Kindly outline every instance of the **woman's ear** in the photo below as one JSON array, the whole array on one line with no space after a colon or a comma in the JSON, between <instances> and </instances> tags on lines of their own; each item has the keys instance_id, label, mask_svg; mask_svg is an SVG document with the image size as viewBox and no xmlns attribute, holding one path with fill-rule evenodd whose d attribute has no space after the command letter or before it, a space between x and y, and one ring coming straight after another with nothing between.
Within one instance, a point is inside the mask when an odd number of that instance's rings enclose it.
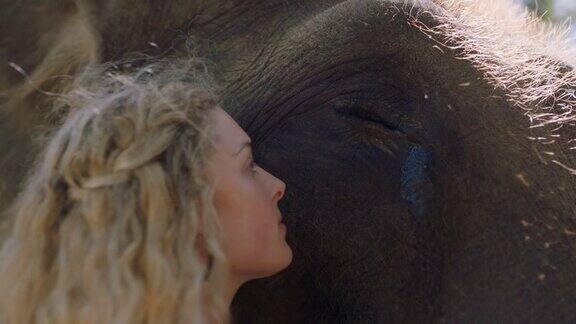
<instances>
[{"instance_id":1,"label":"woman's ear","mask_svg":"<svg viewBox=\"0 0 576 324\"><path fill-rule=\"evenodd\" d=\"M201 233L197 233L195 240L195 249L199 258L200 262L206 266L206 270L204 280L207 280L210 276L213 264L213 256L208 253L206 246L206 241L204 235Z\"/></svg>"},{"instance_id":2,"label":"woman's ear","mask_svg":"<svg viewBox=\"0 0 576 324\"><path fill-rule=\"evenodd\" d=\"M194 247L202 263L207 263L209 258L208 252L207 250L205 238L203 234L199 232L199 233L196 234Z\"/></svg>"}]
</instances>

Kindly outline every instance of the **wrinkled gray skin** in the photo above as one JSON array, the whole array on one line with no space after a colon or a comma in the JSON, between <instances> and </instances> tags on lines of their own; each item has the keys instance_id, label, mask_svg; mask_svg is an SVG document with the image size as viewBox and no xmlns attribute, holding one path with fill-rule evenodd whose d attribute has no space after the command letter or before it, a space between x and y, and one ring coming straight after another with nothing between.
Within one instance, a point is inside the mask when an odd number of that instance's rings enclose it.
<instances>
[{"instance_id":1,"label":"wrinkled gray skin","mask_svg":"<svg viewBox=\"0 0 576 324\"><path fill-rule=\"evenodd\" d=\"M212 2L202 5L189 0L159 2L118 0L99 2L89 10L92 22L102 40L102 61L121 58L131 52L159 53L147 43L152 41L164 52L184 56L186 35L190 35L197 52L212 62L211 68L223 87L224 106L248 132L255 144L255 160L287 183L288 190L281 205L295 259L289 269L272 278L249 283L241 289L232 307L236 321L248 323L365 323L406 321L473 322L574 322L576 318L576 268L575 179L562 169L543 163L528 136L538 136L521 112L504 99L505 93L494 90L468 62L455 59L457 52L433 48L436 43L407 23L407 12L392 2L369 0L330 1L318 0ZM34 69L34 59L20 53L18 58L28 57L28 69ZM419 19L432 26L436 23L425 15ZM547 148L563 156L561 148L551 145ZM567 136L575 137L572 130L565 130ZM17 165L13 157L6 165ZM458 86L469 81L470 87Z\"/></svg>"}]
</instances>

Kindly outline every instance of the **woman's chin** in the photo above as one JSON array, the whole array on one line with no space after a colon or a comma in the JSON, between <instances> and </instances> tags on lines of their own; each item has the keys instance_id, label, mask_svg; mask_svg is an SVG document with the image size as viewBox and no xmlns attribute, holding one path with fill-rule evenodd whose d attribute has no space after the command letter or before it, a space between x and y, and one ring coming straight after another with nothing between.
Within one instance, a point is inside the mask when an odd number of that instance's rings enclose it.
<instances>
[{"instance_id":1,"label":"woman's chin","mask_svg":"<svg viewBox=\"0 0 576 324\"><path fill-rule=\"evenodd\" d=\"M283 260L282 265L277 272L280 272L287 268L291 263L293 259L293 252L292 250L286 241L284 241L285 247L284 257Z\"/></svg>"}]
</instances>

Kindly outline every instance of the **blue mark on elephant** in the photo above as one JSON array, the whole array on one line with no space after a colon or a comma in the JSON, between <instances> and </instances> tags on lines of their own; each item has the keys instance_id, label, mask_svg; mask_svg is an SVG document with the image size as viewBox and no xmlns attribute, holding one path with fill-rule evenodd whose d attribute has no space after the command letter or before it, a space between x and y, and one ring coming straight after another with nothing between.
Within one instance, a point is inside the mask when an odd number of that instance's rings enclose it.
<instances>
[{"instance_id":1,"label":"blue mark on elephant","mask_svg":"<svg viewBox=\"0 0 576 324\"><path fill-rule=\"evenodd\" d=\"M401 183L401 197L408 202L411 211L414 216L419 217L423 216L426 209L427 202L430 195L431 186L426 169L427 169L429 160L427 152L421 146L412 146L409 150L402 168Z\"/></svg>"}]
</instances>

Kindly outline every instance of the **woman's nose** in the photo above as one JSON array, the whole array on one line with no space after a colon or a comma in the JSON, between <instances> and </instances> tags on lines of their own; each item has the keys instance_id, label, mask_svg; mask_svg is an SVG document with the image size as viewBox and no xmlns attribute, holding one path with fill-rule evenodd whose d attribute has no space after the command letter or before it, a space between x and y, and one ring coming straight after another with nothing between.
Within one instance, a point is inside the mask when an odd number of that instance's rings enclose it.
<instances>
[{"instance_id":1,"label":"woman's nose","mask_svg":"<svg viewBox=\"0 0 576 324\"><path fill-rule=\"evenodd\" d=\"M268 188L270 188L272 192L272 197L275 202L277 202L281 200L284 195L286 187L286 185L283 181L276 177L265 169L261 168L265 173L266 175L266 182L268 186Z\"/></svg>"},{"instance_id":2,"label":"woman's nose","mask_svg":"<svg viewBox=\"0 0 576 324\"><path fill-rule=\"evenodd\" d=\"M274 179L274 184L273 189L274 187L274 193L273 198L275 202L277 202L281 200L284 195L286 187L286 184L281 180L273 176L272 176Z\"/></svg>"}]
</instances>

